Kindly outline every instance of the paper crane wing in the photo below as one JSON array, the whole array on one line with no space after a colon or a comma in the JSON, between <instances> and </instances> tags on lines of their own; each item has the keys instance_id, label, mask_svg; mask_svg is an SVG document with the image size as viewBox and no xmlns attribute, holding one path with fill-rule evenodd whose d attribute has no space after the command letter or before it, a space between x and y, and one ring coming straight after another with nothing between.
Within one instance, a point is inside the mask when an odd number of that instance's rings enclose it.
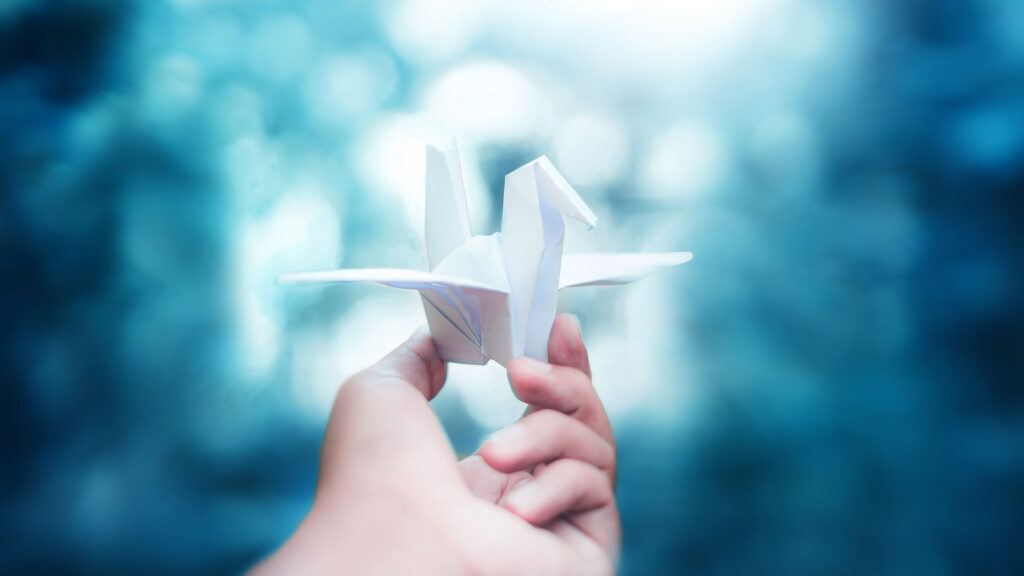
<instances>
[{"instance_id":1,"label":"paper crane wing","mask_svg":"<svg viewBox=\"0 0 1024 576\"><path fill-rule=\"evenodd\" d=\"M490 319L499 314L507 299L508 287L493 285L465 278L441 274L411 270L382 268L378 269L352 269L286 274L278 278L281 284L373 283L401 289L417 290L422 297L430 326L443 356L454 361L468 363L486 363L487 351L484 345L485 337L491 324Z\"/></svg>"},{"instance_id":2,"label":"paper crane wing","mask_svg":"<svg viewBox=\"0 0 1024 576\"><path fill-rule=\"evenodd\" d=\"M616 253L568 254L563 256L558 289L583 286L616 285L629 283L638 280L659 269L674 266L690 261L693 256L691 252L673 252L669 253L646 253L628 254Z\"/></svg>"},{"instance_id":3,"label":"paper crane wing","mask_svg":"<svg viewBox=\"0 0 1024 576\"><path fill-rule=\"evenodd\" d=\"M501 245L504 264L511 290L510 305L512 315L514 357L524 355L543 360L547 359L548 339L556 313L559 270L561 260L566 216L579 220L590 227L596 225L597 218L546 157L542 156L507 175L505 181L501 233Z\"/></svg>"}]
</instances>

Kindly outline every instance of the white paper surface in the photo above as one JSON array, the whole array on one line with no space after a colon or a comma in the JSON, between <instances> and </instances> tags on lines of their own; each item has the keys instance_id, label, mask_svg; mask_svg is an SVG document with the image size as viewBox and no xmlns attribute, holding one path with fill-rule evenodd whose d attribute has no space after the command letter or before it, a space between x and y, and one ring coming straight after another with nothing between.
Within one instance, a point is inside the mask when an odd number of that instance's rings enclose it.
<instances>
[{"instance_id":1,"label":"white paper surface","mask_svg":"<svg viewBox=\"0 0 1024 576\"><path fill-rule=\"evenodd\" d=\"M368 282L420 292L427 320L442 357L451 362L483 364L490 358L503 365L522 355L546 361L548 339L555 316L558 290L575 286L611 285L632 282L660 268L681 264L693 258L690 252L651 254L594 254L562 255L566 215L594 228L597 217L545 156L506 175L501 232L488 236L473 236L458 149L454 140L443 150L428 145L426 155L425 245L429 272L386 268L295 273L282 275L278 281L284 284L306 284Z\"/></svg>"},{"instance_id":2,"label":"white paper surface","mask_svg":"<svg viewBox=\"0 0 1024 576\"><path fill-rule=\"evenodd\" d=\"M572 254L563 256L559 288L604 285L618 285L636 281L659 269L677 265L690 261L693 257L692 252L673 252L671 253L650 253L632 254L616 253Z\"/></svg>"},{"instance_id":3,"label":"white paper surface","mask_svg":"<svg viewBox=\"0 0 1024 576\"><path fill-rule=\"evenodd\" d=\"M460 159L456 143L452 139L446 150L442 151L432 146L428 146L426 152L426 161L425 238L428 267L431 271L449 254L468 240L472 235L472 231Z\"/></svg>"}]
</instances>

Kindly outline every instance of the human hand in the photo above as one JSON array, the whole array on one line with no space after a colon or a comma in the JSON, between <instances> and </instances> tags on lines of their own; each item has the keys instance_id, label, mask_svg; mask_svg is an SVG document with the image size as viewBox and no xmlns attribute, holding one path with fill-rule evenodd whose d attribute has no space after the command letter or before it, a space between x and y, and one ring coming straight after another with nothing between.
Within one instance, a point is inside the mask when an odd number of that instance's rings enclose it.
<instances>
[{"instance_id":1,"label":"human hand","mask_svg":"<svg viewBox=\"0 0 1024 576\"><path fill-rule=\"evenodd\" d=\"M442 388L447 370L428 334L423 330L375 365L350 379L338 392L322 448L320 476L312 510L289 541L255 571L261 574L287 573L548 574L612 574L619 551L620 525L614 498L615 450L609 422L590 380L589 362L574 316L560 316L555 322L549 344L550 364L523 358L509 364L509 377L514 393L530 406L524 418L492 436L477 453L458 463L447 439L428 403Z\"/></svg>"},{"instance_id":2,"label":"human hand","mask_svg":"<svg viewBox=\"0 0 1024 576\"><path fill-rule=\"evenodd\" d=\"M586 573L613 572L618 559L621 536L620 520L614 498L616 454L614 437L605 410L592 384L588 354L583 342L578 321L574 315L564 315L556 318L549 342L549 364L524 357L509 363L509 380L516 396L528 404L526 414L519 421L492 435L477 452L460 462L463 475L472 493L482 499L499 505L531 523L559 535L572 550L571 555L586 557L593 553L592 544L599 548L605 569L581 570Z\"/></svg>"}]
</instances>

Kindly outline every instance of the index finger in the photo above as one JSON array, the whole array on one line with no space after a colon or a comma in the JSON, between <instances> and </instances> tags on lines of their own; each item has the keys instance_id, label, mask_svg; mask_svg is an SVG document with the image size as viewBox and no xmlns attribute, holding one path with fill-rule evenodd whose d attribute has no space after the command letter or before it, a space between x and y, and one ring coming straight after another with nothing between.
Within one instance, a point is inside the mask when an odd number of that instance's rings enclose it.
<instances>
[{"instance_id":1,"label":"index finger","mask_svg":"<svg viewBox=\"0 0 1024 576\"><path fill-rule=\"evenodd\" d=\"M582 422L614 446L614 439L605 410L591 382L588 356L581 338L578 321L572 315L563 315L556 318L549 343L549 356L551 364L525 357L517 359L509 364L509 379L514 392L519 399L530 405L528 413L543 409L551 409L565 413Z\"/></svg>"},{"instance_id":2,"label":"index finger","mask_svg":"<svg viewBox=\"0 0 1024 576\"><path fill-rule=\"evenodd\" d=\"M564 314L557 317L554 322L549 340L548 351L549 363L577 369L585 374L588 378L592 377L588 354L582 339L581 325L577 316L570 314Z\"/></svg>"}]
</instances>

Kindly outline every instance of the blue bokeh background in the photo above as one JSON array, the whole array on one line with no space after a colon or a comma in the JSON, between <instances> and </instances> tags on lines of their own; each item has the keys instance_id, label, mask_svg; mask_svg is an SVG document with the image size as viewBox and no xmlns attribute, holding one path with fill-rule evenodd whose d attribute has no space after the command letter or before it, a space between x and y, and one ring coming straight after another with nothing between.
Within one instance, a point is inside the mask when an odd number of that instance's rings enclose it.
<instances>
[{"instance_id":1,"label":"blue bokeh background","mask_svg":"<svg viewBox=\"0 0 1024 576\"><path fill-rule=\"evenodd\" d=\"M1024 309L1020 295L1024 230L1024 3L1018 1L724 0L367 2L239 0L2 2L0 6L0 391L0 572L29 574L216 574L242 571L290 535L311 502L322 432L336 385L401 341L423 320L417 297L376 287L283 288L273 282L279 272L346 266L422 267L423 143L460 136L474 219L481 233L497 229L503 174L546 153L602 219L596 231L569 230L566 250L693 250L695 261L623 289L585 288L563 295L559 308L580 315L602 395L619 439L625 574L1024 574ZM486 434L514 420L521 411L499 367L453 367L447 387L434 403L458 452L471 452Z\"/></svg>"}]
</instances>

